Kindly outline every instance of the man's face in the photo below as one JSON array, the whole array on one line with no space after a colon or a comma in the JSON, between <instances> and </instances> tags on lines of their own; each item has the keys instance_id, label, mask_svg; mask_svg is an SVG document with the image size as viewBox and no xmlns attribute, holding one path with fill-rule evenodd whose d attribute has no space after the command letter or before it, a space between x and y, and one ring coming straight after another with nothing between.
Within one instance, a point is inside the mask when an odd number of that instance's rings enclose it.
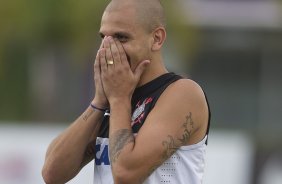
<instances>
[{"instance_id":1,"label":"man's face","mask_svg":"<svg viewBox=\"0 0 282 184\"><path fill-rule=\"evenodd\" d=\"M111 11L111 12L106 11L103 15L100 29L100 33L102 37L107 36L111 36L119 40L123 46L128 59L130 66L131 64L131 69L135 69L135 68L141 61L146 60L151 60L151 47L150 43L151 35L148 31L145 30L144 26L140 23L136 17L136 13L133 8L124 8L122 11L120 10Z\"/></svg>"}]
</instances>

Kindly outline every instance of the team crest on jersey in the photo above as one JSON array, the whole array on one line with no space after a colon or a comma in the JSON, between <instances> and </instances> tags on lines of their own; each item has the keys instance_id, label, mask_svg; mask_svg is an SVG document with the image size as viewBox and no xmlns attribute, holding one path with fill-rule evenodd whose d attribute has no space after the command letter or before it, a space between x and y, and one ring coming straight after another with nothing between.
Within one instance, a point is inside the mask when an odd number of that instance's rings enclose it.
<instances>
[{"instance_id":1,"label":"team crest on jersey","mask_svg":"<svg viewBox=\"0 0 282 184\"><path fill-rule=\"evenodd\" d=\"M136 108L132 116L132 121L134 121L144 112L145 108L145 101L137 108Z\"/></svg>"},{"instance_id":2,"label":"team crest on jersey","mask_svg":"<svg viewBox=\"0 0 282 184\"><path fill-rule=\"evenodd\" d=\"M152 102L152 98L147 98L142 102L141 106L140 104L139 106L140 102L137 103L137 107L133 113L131 119L132 121L131 126L133 126L137 123L142 123L144 117L145 109L146 105L151 102Z\"/></svg>"}]
</instances>

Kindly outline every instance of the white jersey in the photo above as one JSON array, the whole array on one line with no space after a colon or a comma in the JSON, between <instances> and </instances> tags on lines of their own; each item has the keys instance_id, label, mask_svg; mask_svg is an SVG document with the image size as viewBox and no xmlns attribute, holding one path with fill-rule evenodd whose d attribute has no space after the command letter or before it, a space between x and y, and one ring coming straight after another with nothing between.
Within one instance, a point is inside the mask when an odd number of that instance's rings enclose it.
<instances>
[{"instance_id":1,"label":"white jersey","mask_svg":"<svg viewBox=\"0 0 282 184\"><path fill-rule=\"evenodd\" d=\"M197 144L181 147L167 160L148 177L144 183L145 184L201 184L204 172L205 158L206 146L208 130L205 138ZM167 73L136 89L132 98L132 110L133 110L131 122L132 132L137 135L140 128L141 128L147 116L154 107L159 97L170 84L182 78L172 73ZM109 124L108 117L105 117L102 124L98 138L96 139L95 156L94 184L113 184L113 180L110 163L109 154Z\"/></svg>"},{"instance_id":2,"label":"white jersey","mask_svg":"<svg viewBox=\"0 0 282 184\"><path fill-rule=\"evenodd\" d=\"M207 135L202 141L196 144L187 146L182 146L167 160L148 177L144 183L145 184L165 184L163 183L172 184L201 184L203 178L205 163L206 141ZM108 138L98 138L96 142L96 148L100 148L96 155L94 174L94 184L114 184L111 169L109 157L109 144Z\"/></svg>"}]
</instances>

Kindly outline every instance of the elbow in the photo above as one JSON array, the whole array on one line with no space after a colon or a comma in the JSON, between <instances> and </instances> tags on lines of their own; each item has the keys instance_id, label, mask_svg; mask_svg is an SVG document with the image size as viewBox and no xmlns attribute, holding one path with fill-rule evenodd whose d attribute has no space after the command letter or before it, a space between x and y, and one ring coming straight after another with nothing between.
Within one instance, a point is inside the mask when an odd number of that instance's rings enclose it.
<instances>
[{"instance_id":1,"label":"elbow","mask_svg":"<svg viewBox=\"0 0 282 184\"><path fill-rule=\"evenodd\" d=\"M46 168L46 166L44 166L41 173L44 181L46 184L53 184L54 182L54 176L53 178L51 171L50 173L50 169Z\"/></svg>"},{"instance_id":2,"label":"elbow","mask_svg":"<svg viewBox=\"0 0 282 184\"><path fill-rule=\"evenodd\" d=\"M72 179L77 175L80 170L80 167L77 167L73 165L67 164L65 163L67 162L58 159L54 159L50 158L52 159L46 159L46 160L42 169L41 174L46 184L60 184L65 183Z\"/></svg>"},{"instance_id":3,"label":"elbow","mask_svg":"<svg viewBox=\"0 0 282 184\"><path fill-rule=\"evenodd\" d=\"M125 175L117 175L119 176L114 176L114 183L117 184L135 184L135 182L133 182L131 178Z\"/></svg>"},{"instance_id":4,"label":"elbow","mask_svg":"<svg viewBox=\"0 0 282 184\"><path fill-rule=\"evenodd\" d=\"M57 175L54 169L52 169L52 167L44 165L44 166L41 173L44 181L47 184L56 184L63 183L65 182L61 182L59 177L58 174Z\"/></svg>"}]
</instances>

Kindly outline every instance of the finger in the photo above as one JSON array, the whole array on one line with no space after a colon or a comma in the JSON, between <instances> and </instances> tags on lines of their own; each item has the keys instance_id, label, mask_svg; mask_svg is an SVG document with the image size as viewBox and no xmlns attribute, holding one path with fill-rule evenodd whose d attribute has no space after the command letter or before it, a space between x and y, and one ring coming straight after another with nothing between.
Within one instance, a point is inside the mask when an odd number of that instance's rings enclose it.
<instances>
[{"instance_id":1,"label":"finger","mask_svg":"<svg viewBox=\"0 0 282 184\"><path fill-rule=\"evenodd\" d=\"M114 62L115 66L117 64L120 64L121 61L120 54L115 41L113 38L111 38L109 39L110 43L110 47L112 55Z\"/></svg>"},{"instance_id":2,"label":"finger","mask_svg":"<svg viewBox=\"0 0 282 184\"><path fill-rule=\"evenodd\" d=\"M99 58L99 50L104 47L104 39L103 39L100 46L98 50L95 58L94 65L95 65L97 58L98 56ZM98 58L98 60L99 60L99 59Z\"/></svg>"},{"instance_id":3,"label":"finger","mask_svg":"<svg viewBox=\"0 0 282 184\"><path fill-rule=\"evenodd\" d=\"M139 81L139 80L141 76L144 72L147 67L150 63L150 62L149 60L145 60L145 61L140 62L134 71L134 75L138 81Z\"/></svg>"},{"instance_id":4,"label":"finger","mask_svg":"<svg viewBox=\"0 0 282 184\"><path fill-rule=\"evenodd\" d=\"M98 51L95 59L94 66L94 76L95 78L99 76L100 76L100 63L99 50Z\"/></svg>"},{"instance_id":5,"label":"finger","mask_svg":"<svg viewBox=\"0 0 282 184\"><path fill-rule=\"evenodd\" d=\"M106 37L107 36L105 36L102 41L99 49L103 48L104 46L104 41Z\"/></svg>"},{"instance_id":6,"label":"finger","mask_svg":"<svg viewBox=\"0 0 282 184\"><path fill-rule=\"evenodd\" d=\"M100 60L100 64L101 72L102 74L107 72L107 68L108 68L106 61L105 54L105 50L103 47L99 52Z\"/></svg>"},{"instance_id":7,"label":"finger","mask_svg":"<svg viewBox=\"0 0 282 184\"><path fill-rule=\"evenodd\" d=\"M116 45L119 51L121 62L121 63L125 62L123 63L128 63L129 64L127 60L126 54L124 49L122 45L119 40L115 39Z\"/></svg>"},{"instance_id":8,"label":"finger","mask_svg":"<svg viewBox=\"0 0 282 184\"><path fill-rule=\"evenodd\" d=\"M106 61L109 62L110 61L114 61L112 55L111 50L110 46L111 47L109 38L108 36L105 40L104 44L106 51ZM112 64L107 67L111 68L109 67L115 64L113 64Z\"/></svg>"}]
</instances>

